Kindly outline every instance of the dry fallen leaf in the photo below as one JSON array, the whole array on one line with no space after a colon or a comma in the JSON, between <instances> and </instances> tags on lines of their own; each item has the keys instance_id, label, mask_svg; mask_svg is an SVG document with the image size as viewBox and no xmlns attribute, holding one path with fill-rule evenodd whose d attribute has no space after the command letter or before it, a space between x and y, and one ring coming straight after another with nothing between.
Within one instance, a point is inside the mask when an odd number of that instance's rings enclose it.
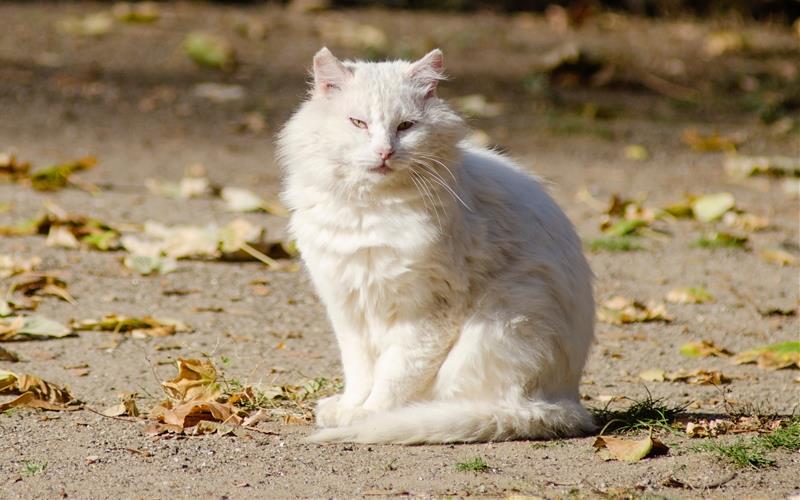
<instances>
[{"instance_id":1,"label":"dry fallen leaf","mask_svg":"<svg viewBox=\"0 0 800 500\"><path fill-rule=\"evenodd\" d=\"M41 258L36 256L27 258L12 255L0 254L0 279L4 279L14 275L33 271L37 267L41 264Z\"/></svg>"},{"instance_id":2,"label":"dry fallen leaf","mask_svg":"<svg viewBox=\"0 0 800 500\"><path fill-rule=\"evenodd\" d=\"M676 303L687 303L698 304L707 302L711 302L715 299L704 287L682 287L671 290L667 295L665 299L669 302Z\"/></svg>"},{"instance_id":3,"label":"dry fallen leaf","mask_svg":"<svg viewBox=\"0 0 800 500\"><path fill-rule=\"evenodd\" d=\"M593 445L595 449L601 456L605 460L617 460L629 462L635 462L649 456L664 454L668 452L668 447L657 439L650 435L645 438L639 440L635 440L620 438L609 436L601 436L597 437Z\"/></svg>"},{"instance_id":4,"label":"dry fallen leaf","mask_svg":"<svg viewBox=\"0 0 800 500\"><path fill-rule=\"evenodd\" d=\"M768 228L771 223L767 217L736 210L738 211L730 211L724 214L722 219L724 224L733 228L748 232L761 231Z\"/></svg>"},{"instance_id":5,"label":"dry fallen leaf","mask_svg":"<svg viewBox=\"0 0 800 500\"><path fill-rule=\"evenodd\" d=\"M710 222L720 218L727 212L735 207L735 199L732 194L725 192L721 193L710 194L697 197L692 200L691 205L694 217L701 222Z\"/></svg>"},{"instance_id":6,"label":"dry fallen leaf","mask_svg":"<svg viewBox=\"0 0 800 500\"><path fill-rule=\"evenodd\" d=\"M122 393L120 397L121 402L104 410L102 413L107 416L123 416L138 417L140 414L135 401L136 393Z\"/></svg>"},{"instance_id":7,"label":"dry fallen leaf","mask_svg":"<svg viewBox=\"0 0 800 500\"><path fill-rule=\"evenodd\" d=\"M711 356L718 357L728 357L732 355L732 353L726 349L716 346L712 341L703 340L686 343L680 347L680 353L685 356L690 357L707 357Z\"/></svg>"},{"instance_id":8,"label":"dry fallen leaf","mask_svg":"<svg viewBox=\"0 0 800 500\"><path fill-rule=\"evenodd\" d=\"M711 134L705 135L693 129L688 129L683 132L682 139L686 143L695 151L702 152L716 152L721 151L732 152L736 151L737 146L741 144L742 140L738 138L721 135L715 132Z\"/></svg>"},{"instance_id":9,"label":"dry fallen leaf","mask_svg":"<svg viewBox=\"0 0 800 500\"><path fill-rule=\"evenodd\" d=\"M655 368L653 369L649 369L644 371L639 374L639 378L646 381L657 382L661 382L665 380L665 371L662 369Z\"/></svg>"},{"instance_id":10,"label":"dry fallen leaf","mask_svg":"<svg viewBox=\"0 0 800 500\"><path fill-rule=\"evenodd\" d=\"M8 350L1 346L0 347L0 361L11 362L19 362L19 357L15 352Z\"/></svg>"},{"instance_id":11,"label":"dry fallen leaf","mask_svg":"<svg viewBox=\"0 0 800 500\"><path fill-rule=\"evenodd\" d=\"M800 341L787 341L768 345L740 353L733 357L731 361L736 364L756 363L760 368L772 370L795 367L800 368Z\"/></svg>"},{"instance_id":12,"label":"dry fallen leaf","mask_svg":"<svg viewBox=\"0 0 800 500\"><path fill-rule=\"evenodd\" d=\"M31 186L35 189L45 191L49 191L61 189L65 187L69 184L71 175L77 172L93 168L97 163L97 158L88 156L77 160L60 164L34 171L30 176Z\"/></svg>"},{"instance_id":13,"label":"dry fallen leaf","mask_svg":"<svg viewBox=\"0 0 800 500\"><path fill-rule=\"evenodd\" d=\"M744 178L757 175L763 175L775 177L800 177L800 160L796 157L773 156L771 157L759 157L734 155L726 158L724 166L726 173L731 176L737 178Z\"/></svg>"},{"instance_id":14,"label":"dry fallen leaf","mask_svg":"<svg viewBox=\"0 0 800 500\"><path fill-rule=\"evenodd\" d=\"M55 275L43 273L26 273L15 277L10 286L9 295L16 292L22 293L27 296L36 295L48 295L57 297L64 301L74 305L77 303L67 290L67 283L61 278Z\"/></svg>"},{"instance_id":15,"label":"dry fallen leaf","mask_svg":"<svg viewBox=\"0 0 800 500\"><path fill-rule=\"evenodd\" d=\"M217 379L217 373L213 364L207 360L178 358L177 363L178 373L172 381L162 382L162 387L170 398L181 403L192 401L199 401L204 402L213 401L222 394Z\"/></svg>"},{"instance_id":16,"label":"dry fallen leaf","mask_svg":"<svg viewBox=\"0 0 800 500\"><path fill-rule=\"evenodd\" d=\"M121 21L131 23L151 23L157 21L160 16L159 5L151 1L144 1L135 3L127 2L118 2L114 4L111 10L114 17Z\"/></svg>"},{"instance_id":17,"label":"dry fallen leaf","mask_svg":"<svg viewBox=\"0 0 800 500\"><path fill-rule=\"evenodd\" d=\"M640 302L620 296L616 296L605 302L598 310L598 319L604 322L614 324L624 324L638 322L661 321L668 322L673 319L667 314L665 305L654 303L644 304Z\"/></svg>"},{"instance_id":18,"label":"dry fallen leaf","mask_svg":"<svg viewBox=\"0 0 800 500\"><path fill-rule=\"evenodd\" d=\"M22 316L11 316L6 318L0 318L0 341L4 341L24 339L60 338L72 335L72 330L55 321L43 317L37 316L24 317Z\"/></svg>"},{"instance_id":19,"label":"dry fallen leaf","mask_svg":"<svg viewBox=\"0 0 800 500\"><path fill-rule=\"evenodd\" d=\"M797 264L798 260L794 255L784 250L777 248L764 248L759 251L759 254L765 261L777 264L781 266L793 266Z\"/></svg>"},{"instance_id":20,"label":"dry fallen leaf","mask_svg":"<svg viewBox=\"0 0 800 500\"><path fill-rule=\"evenodd\" d=\"M731 378L718 371L697 369L692 371L681 370L666 374L665 377L668 381L673 381L682 382L694 385L714 385L716 386L726 384L731 382Z\"/></svg>"},{"instance_id":21,"label":"dry fallen leaf","mask_svg":"<svg viewBox=\"0 0 800 500\"><path fill-rule=\"evenodd\" d=\"M192 332L191 327L178 320L162 318L154 318L149 316L139 317L130 317L122 315L110 314L98 320L90 319L71 322L71 328L78 331L107 331L115 333L126 333L136 338L155 337L164 337L179 333Z\"/></svg>"},{"instance_id":22,"label":"dry fallen leaf","mask_svg":"<svg viewBox=\"0 0 800 500\"><path fill-rule=\"evenodd\" d=\"M36 376L24 374L20 375L8 371L0 370L0 395L16 395L17 397L9 401L0 402L0 412L17 407L38 408L48 410L63 410L78 409L79 402L72 395L68 389L46 381Z\"/></svg>"}]
</instances>

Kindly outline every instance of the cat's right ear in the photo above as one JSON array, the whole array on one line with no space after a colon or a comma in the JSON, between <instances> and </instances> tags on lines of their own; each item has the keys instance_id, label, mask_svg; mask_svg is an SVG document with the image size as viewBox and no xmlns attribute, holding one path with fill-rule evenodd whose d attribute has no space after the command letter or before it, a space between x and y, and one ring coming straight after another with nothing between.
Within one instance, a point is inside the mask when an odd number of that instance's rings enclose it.
<instances>
[{"instance_id":1,"label":"cat's right ear","mask_svg":"<svg viewBox=\"0 0 800 500\"><path fill-rule=\"evenodd\" d=\"M315 55L313 59L314 88L316 93L320 95L326 95L333 91L341 89L346 79L352 75L351 71L342 64L331 52L327 47L323 47Z\"/></svg>"}]
</instances>

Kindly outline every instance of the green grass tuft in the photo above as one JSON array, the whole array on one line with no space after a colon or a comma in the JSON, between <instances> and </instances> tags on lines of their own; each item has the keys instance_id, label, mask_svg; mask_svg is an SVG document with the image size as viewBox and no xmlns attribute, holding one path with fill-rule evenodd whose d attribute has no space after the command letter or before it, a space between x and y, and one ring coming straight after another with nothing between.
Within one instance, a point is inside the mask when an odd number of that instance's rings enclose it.
<instances>
[{"instance_id":1,"label":"green grass tuft","mask_svg":"<svg viewBox=\"0 0 800 500\"><path fill-rule=\"evenodd\" d=\"M639 401L631 399L632 403L626 410L609 410L608 405L601 409L590 409L598 425L602 429L601 434L609 432L622 433L646 429L659 428L672 431L672 425L680 414L686 409L686 405L670 405L663 398L653 399L649 391L647 397Z\"/></svg>"},{"instance_id":2,"label":"green grass tuft","mask_svg":"<svg viewBox=\"0 0 800 500\"><path fill-rule=\"evenodd\" d=\"M26 461L28 460L22 462L23 464L22 474L28 476L32 476L41 473L48 467L46 462L41 463L32 461Z\"/></svg>"},{"instance_id":3,"label":"green grass tuft","mask_svg":"<svg viewBox=\"0 0 800 500\"><path fill-rule=\"evenodd\" d=\"M605 236L589 240L586 243L587 248L592 252L608 251L609 252L624 252L640 250L642 247L636 238L625 236Z\"/></svg>"},{"instance_id":4,"label":"green grass tuft","mask_svg":"<svg viewBox=\"0 0 800 500\"><path fill-rule=\"evenodd\" d=\"M470 460L456 464L457 470L462 471L468 471L483 472L488 470L489 468L488 464L480 457L476 457Z\"/></svg>"},{"instance_id":5,"label":"green grass tuft","mask_svg":"<svg viewBox=\"0 0 800 500\"><path fill-rule=\"evenodd\" d=\"M729 445L718 443L708 443L700 447L701 450L708 451L728 460L739 467L745 467L760 468L773 465L775 461L765 456L764 450L752 442L739 441Z\"/></svg>"},{"instance_id":6,"label":"green grass tuft","mask_svg":"<svg viewBox=\"0 0 800 500\"><path fill-rule=\"evenodd\" d=\"M800 451L800 417L792 417L788 425L783 426L767 434L746 440L741 439L731 444L711 443L705 444L699 447L700 450L711 452L727 460L740 467L762 468L774 465L775 461L767 456L767 452L779 449L783 449L792 452Z\"/></svg>"}]
</instances>

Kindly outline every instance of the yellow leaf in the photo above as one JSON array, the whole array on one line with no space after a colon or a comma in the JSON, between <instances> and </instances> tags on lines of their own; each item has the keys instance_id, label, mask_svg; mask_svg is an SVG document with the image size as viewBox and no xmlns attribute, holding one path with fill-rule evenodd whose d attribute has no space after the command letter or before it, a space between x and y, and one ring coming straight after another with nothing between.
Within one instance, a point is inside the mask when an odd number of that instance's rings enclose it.
<instances>
[{"instance_id":1,"label":"yellow leaf","mask_svg":"<svg viewBox=\"0 0 800 500\"><path fill-rule=\"evenodd\" d=\"M691 204L694 217L701 222L709 222L717 219L721 217L735 206L735 200L732 194L726 192L705 195L695 198Z\"/></svg>"},{"instance_id":2,"label":"yellow leaf","mask_svg":"<svg viewBox=\"0 0 800 500\"><path fill-rule=\"evenodd\" d=\"M629 462L636 462L648 456L665 453L668 449L665 445L658 440L650 436L640 440L632 440L607 436L598 436L593 445L595 449L603 455L605 459L614 459Z\"/></svg>"},{"instance_id":3,"label":"yellow leaf","mask_svg":"<svg viewBox=\"0 0 800 500\"><path fill-rule=\"evenodd\" d=\"M707 357L711 356L720 357L727 357L732 355L732 353L726 349L716 346L713 342L704 340L686 343L680 347L680 353L685 356L690 357Z\"/></svg>"},{"instance_id":4,"label":"yellow leaf","mask_svg":"<svg viewBox=\"0 0 800 500\"><path fill-rule=\"evenodd\" d=\"M797 263L797 258L792 254L784 250L775 248L764 248L759 251L759 254L765 261L777 264L781 266L795 266Z\"/></svg>"},{"instance_id":5,"label":"yellow leaf","mask_svg":"<svg viewBox=\"0 0 800 500\"><path fill-rule=\"evenodd\" d=\"M652 369L646 370L639 374L640 378L646 381L656 382L660 382L665 380L665 371L661 369L656 368Z\"/></svg>"},{"instance_id":6,"label":"yellow leaf","mask_svg":"<svg viewBox=\"0 0 800 500\"><path fill-rule=\"evenodd\" d=\"M704 287L682 287L671 290L667 295L665 299L669 302L676 303L691 303L696 304L714 301L713 297Z\"/></svg>"},{"instance_id":7,"label":"yellow leaf","mask_svg":"<svg viewBox=\"0 0 800 500\"><path fill-rule=\"evenodd\" d=\"M736 364L757 363L760 368L771 370L794 367L800 368L800 341L788 341L764 346L748 351L743 352L735 356L731 361Z\"/></svg>"}]
</instances>

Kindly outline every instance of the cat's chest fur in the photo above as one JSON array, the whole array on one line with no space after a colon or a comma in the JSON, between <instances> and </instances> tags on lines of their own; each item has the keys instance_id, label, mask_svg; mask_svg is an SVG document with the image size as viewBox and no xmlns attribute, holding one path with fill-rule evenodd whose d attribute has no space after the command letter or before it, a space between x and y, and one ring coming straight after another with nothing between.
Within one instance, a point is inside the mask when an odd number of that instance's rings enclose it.
<instances>
[{"instance_id":1,"label":"cat's chest fur","mask_svg":"<svg viewBox=\"0 0 800 500\"><path fill-rule=\"evenodd\" d=\"M399 202L363 207L344 204L336 200L321 200L315 204L295 211L290 225L316 286L324 297L346 303L365 316L388 321L414 315L427 304L434 305L456 285L456 263L445 239L441 238L429 215L412 203Z\"/></svg>"}]
</instances>

